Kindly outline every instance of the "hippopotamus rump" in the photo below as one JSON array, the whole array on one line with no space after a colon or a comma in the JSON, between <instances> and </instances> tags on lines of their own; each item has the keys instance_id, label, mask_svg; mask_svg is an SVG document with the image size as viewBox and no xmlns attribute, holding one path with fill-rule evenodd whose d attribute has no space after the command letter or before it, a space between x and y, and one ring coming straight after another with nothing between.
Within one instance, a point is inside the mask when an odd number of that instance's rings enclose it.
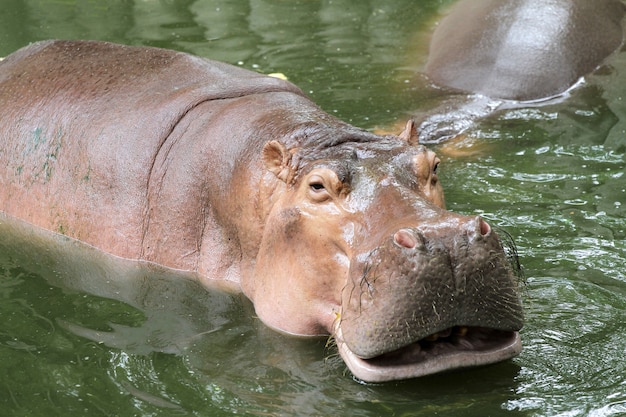
<instances>
[{"instance_id":1,"label":"hippopotamus rump","mask_svg":"<svg viewBox=\"0 0 626 417\"><path fill-rule=\"evenodd\" d=\"M602 61L622 44L623 37L622 20L624 16L625 6L620 0L462 0L453 7L450 13L438 25L433 35L425 73L438 84L495 98L515 100L537 100L561 94L577 82L580 78L596 69Z\"/></svg>"},{"instance_id":2,"label":"hippopotamus rump","mask_svg":"<svg viewBox=\"0 0 626 417\"><path fill-rule=\"evenodd\" d=\"M0 62L0 209L10 215L87 243L114 255L193 272L201 282L221 281L241 288L264 323L282 332L299 335L334 335L341 354L356 377L371 382L418 376L449 369L492 363L515 355L522 349L518 332L524 323L517 278L496 232L480 217L459 215L445 210L442 188L437 176L438 157L418 143L412 121L400 135L378 136L347 124L323 112L292 84L232 66L168 50L84 41L44 41L21 49Z\"/></svg>"}]
</instances>

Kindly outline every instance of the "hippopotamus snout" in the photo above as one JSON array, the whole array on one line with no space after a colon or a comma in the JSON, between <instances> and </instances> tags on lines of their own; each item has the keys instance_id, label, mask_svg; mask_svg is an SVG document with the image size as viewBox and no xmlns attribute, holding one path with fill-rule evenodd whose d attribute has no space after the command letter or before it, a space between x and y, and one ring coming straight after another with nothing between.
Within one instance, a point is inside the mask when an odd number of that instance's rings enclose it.
<instances>
[{"instance_id":1,"label":"hippopotamus snout","mask_svg":"<svg viewBox=\"0 0 626 417\"><path fill-rule=\"evenodd\" d=\"M413 375L429 373L423 369L430 367L424 344L440 340L450 355L477 355L488 364L491 356L501 358L503 348L509 355L520 352L521 347L517 333L524 323L519 290L519 280L505 253L500 238L482 218L446 214L441 221L399 228L393 232L378 246L362 255L351 265L349 282L344 292L341 317L338 327L340 350L345 359L347 351L352 360L368 361L367 368L371 369L383 358L411 357L410 370L402 370ZM445 362L446 355L441 355L438 348L438 366ZM424 357L416 361L416 349ZM475 359L463 358L466 362L476 364ZM389 364L384 366L388 373Z\"/></svg>"},{"instance_id":2,"label":"hippopotamus snout","mask_svg":"<svg viewBox=\"0 0 626 417\"><path fill-rule=\"evenodd\" d=\"M393 236L393 242L398 246L409 249L415 249L417 245L425 246L427 243L427 239L419 229L408 229L404 228L397 231ZM479 237L488 237L491 233L491 228L489 224L485 222L480 216L470 220L463 226L466 230L468 238L472 241Z\"/></svg>"}]
</instances>

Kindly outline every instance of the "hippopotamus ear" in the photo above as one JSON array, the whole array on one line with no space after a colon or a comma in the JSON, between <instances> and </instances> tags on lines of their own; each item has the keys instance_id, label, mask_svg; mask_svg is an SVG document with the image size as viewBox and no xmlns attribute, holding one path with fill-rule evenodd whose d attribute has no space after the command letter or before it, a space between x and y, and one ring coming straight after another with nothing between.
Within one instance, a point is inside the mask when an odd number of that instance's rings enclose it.
<instances>
[{"instance_id":1,"label":"hippopotamus ear","mask_svg":"<svg viewBox=\"0 0 626 417\"><path fill-rule=\"evenodd\" d=\"M271 140L264 145L262 152L262 157L266 168L277 176L281 180L288 183L291 171L289 164L291 159L291 154L281 142L275 140Z\"/></svg>"},{"instance_id":2,"label":"hippopotamus ear","mask_svg":"<svg viewBox=\"0 0 626 417\"><path fill-rule=\"evenodd\" d=\"M404 129L399 135L400 138L404 140L410 145L419 145L419 139L416 127L412 119L409 119L406 124Z\"/></svg>"}]
</instances>

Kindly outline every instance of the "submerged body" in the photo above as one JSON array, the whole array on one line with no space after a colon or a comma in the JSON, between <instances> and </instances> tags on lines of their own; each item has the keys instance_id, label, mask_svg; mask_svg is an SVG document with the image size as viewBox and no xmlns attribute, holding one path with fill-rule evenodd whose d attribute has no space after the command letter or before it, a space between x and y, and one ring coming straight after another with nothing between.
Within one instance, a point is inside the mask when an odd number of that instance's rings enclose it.
<instances>
[{"instance_id":1,"label":"submerged body","mask_svg":"<svg viewBox=\"0 0 626 417\"><path fill-rule=\"evenodd\" d=\"M130 47L99 42L53 41L31 45L7 57L0 65L0 211L85 242L111 254L194 272L201 281L222 280L236 284L251 299L262 322L280 331L302 335L334 334L346 363L357 377L371 382L418 376L442 370L491 363L513 356L521 349L518 333L523 321L516 277L496 234L482 219L446 212L436 172L438 158L418 143L412 122L400 136L376 136L342 122L320 110L293 84L216 62L162 49ZM444 334L453 328L458 336L416 355L416 348L426 338ZM413 295L399 303L398 293ZM373 325L394 322L394 327Z\"/></svg>"}]
</instances>

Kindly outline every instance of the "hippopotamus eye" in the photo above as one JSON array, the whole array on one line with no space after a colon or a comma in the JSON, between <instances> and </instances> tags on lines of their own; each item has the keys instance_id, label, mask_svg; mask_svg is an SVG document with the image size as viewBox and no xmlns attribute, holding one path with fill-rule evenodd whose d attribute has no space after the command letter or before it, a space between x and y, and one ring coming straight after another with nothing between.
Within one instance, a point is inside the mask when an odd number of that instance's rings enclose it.
<instances>
[{"instance_id":1,"label":"hippopotamus eye","mask_svg":"<svg viewBox=\"0 0 626 417\"><path fill-rule=\"evenodd\" d=\"M318 203L326 201L334 196L338 195L341 183L335 172L329 169L321 169L311 175L307 179L308 194L310 199Z\"/></svg>"},{"instance_id":2,"label":"hippopotamus eye","mask_svg":"<svg viewBox=\"0 0 626 417\"><path fill-rule=\"evenodd\" d=\"M308 180L309 194L311 198L315 201L320 202L324 201L330 197L327 189L324 183L324 178L319 175L312 175Z\"/></svg>"},{"instance_id":3,"label":"hippopotamus eye","mask_svg":"<svg viewBox=\"0 0 626 417\"><path fill-rule=\"evenodd\" d=\"M433 166L432 170L431 181L433 184L437 183L438 179L437 173L440 162L441 161L437 158L435 158L433 162Z\"/></svg>"}]
</instances>

